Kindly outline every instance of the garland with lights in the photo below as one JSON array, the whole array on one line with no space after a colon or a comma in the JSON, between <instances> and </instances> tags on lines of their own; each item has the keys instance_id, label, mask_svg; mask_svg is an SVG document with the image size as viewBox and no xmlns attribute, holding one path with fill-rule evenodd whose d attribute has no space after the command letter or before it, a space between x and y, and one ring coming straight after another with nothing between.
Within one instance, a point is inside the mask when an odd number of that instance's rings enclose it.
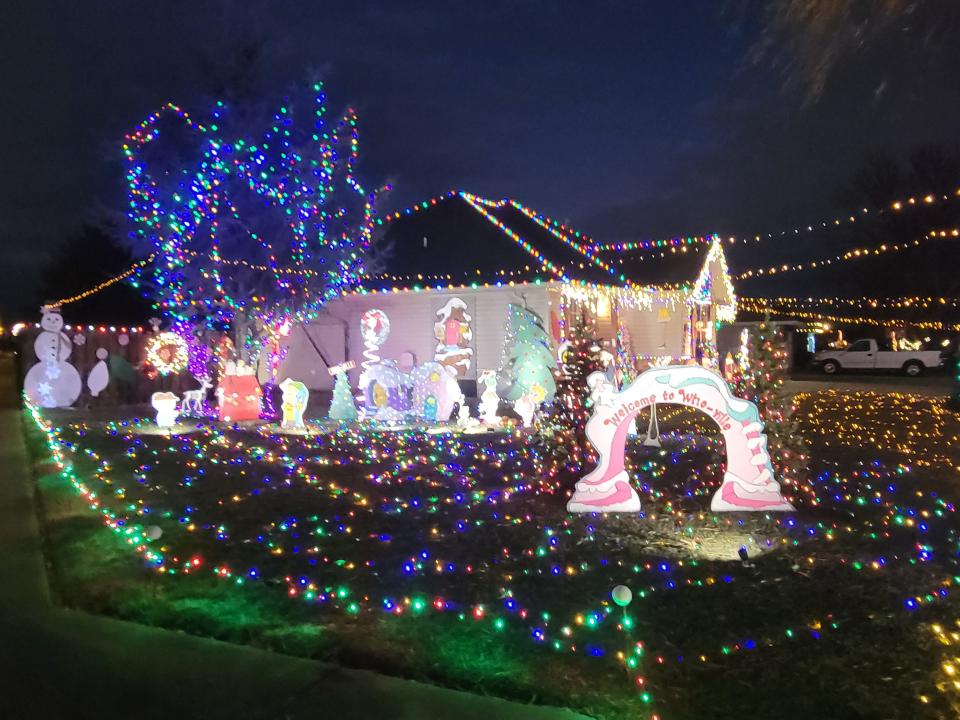
<instances>
[{"instance_id":1,"label":"garland with lights","mask_svg":"<svg viewBox=\"0 0 960 720\"><path fill-rule=\"evenodd\" d=\"M178 374L187 368L189 360L189 351L188 344L180 334L170 331L163 331L154 335L147 341L145 349L147 362L161 375Z\"/></svg>"}]
</instances>

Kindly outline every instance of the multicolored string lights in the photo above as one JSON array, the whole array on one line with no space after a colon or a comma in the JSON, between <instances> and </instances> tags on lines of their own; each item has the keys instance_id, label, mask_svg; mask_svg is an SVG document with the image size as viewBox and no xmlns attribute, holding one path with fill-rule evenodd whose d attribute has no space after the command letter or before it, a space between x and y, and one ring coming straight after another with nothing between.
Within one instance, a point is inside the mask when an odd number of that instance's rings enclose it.
<instances>
[{"instance_id":1,"label":"multicolored string lights","mask_svg":"<svg viewBox=\"0 0 960 720\"><path fill-rule=\"evenodd\" d=\"M294 106L286 100L266 123L266 130L257 139L228 134L227 128L240 121L231 119L231 110L218 102L209 122L201 124L172 102L144 120L126 139L123 149L128 164L129 214L135 226L130 245L154 258L131 274L143 278L146 271L160 310L176 324L223 323L238 317L256 318L268 327L311 318L325 301L356 285L364 273L363 257L376 221L375 200L380 191L366 192L354 175L359 149L356 113L350 109L332 124L326 118L326 95L318 82L313 90L312 117L294 122ZM168 135L172 142L192 147L179 167L165 169L164 163L179 156L163 145Z\"/></svg>"},{"instance_id":2,"label":"multicolored string lights","mask_svg":"<svg viewBox=\"0 0 960 720\"><path fill-rule=\"evenodd\" d=\"M637 518L570 517L563 509L569 487L561 478L542 475L539 451L522 430L472 437L446 427L386 430L369 423L350 425L310 423L306 435L285 435L272 423L242 428L199 419L184 424L177 435L160 434L149 420L128 418L102 423L65 418L57 424L34 407L31 411L63 473L110 528L158 574L178 576L206 573L234 586L259 583L336 618L438 616L453 622L444 632L477 627L502 636L505 646L523 642L582 660L585 676L607 663L624 670L640 704L662 703L657 687L685 664L735 669L736 657L789 645L802 654L807 642L880 631L870 618L879 613L908 617L954 607L953 590L960 581L949 559L957 552L956 508L927 473L956 465L947 451L958 439L957 423L937 403L918 397L838 393L798 396L804 426L814 443L808 478L790 484L799 513L749 518L711 514L706 508L724 473L715 453L719 439L708 418L686 409L665 408L660 415L662 449L631 448L631 471L645 504ZM609 599L611 587L628 584L636 600L624 613ZM733 616L732 624L716 620L721 607ZM740 562L743 547L753 564Z\"/></svg>"}]
</instances>

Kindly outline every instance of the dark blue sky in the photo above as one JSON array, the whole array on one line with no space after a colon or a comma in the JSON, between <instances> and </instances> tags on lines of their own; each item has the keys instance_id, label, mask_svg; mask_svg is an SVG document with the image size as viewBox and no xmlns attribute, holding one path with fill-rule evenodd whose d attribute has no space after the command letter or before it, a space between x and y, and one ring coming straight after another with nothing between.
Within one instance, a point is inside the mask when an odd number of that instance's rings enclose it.
<instances>
[{"instance_id":1,"label":"dark blue sky","mask_svg":"<svg viewBox=\"0 0 960 720\"><path fill-rule=\"evenodd\" d=\"M494 197L510 196L606 240L710 230L745 234L815 218L836 208L836 190L866 153L882 147L905 150L927 141L955 141L960 105L953 67L915 67L890 56L888 67L845 64L818 103L804 105L798 93L781 91L780 77L770 68L749 66L744 57L757 38L759 18L721 12L729 3L573 2L161 2L39 1L7 2L0 18L2 112L0 135L4 171L0 183L0 233L4 249L0 304L31 292L45 253L86 220L123 208L124 188L119 146L123 134L168 99L200 112L208 108L211 72L247 36L264 41L254 86L259 95L277 93L315 69L326 79L334 110L349 101L361 111L363 174L368 184L390 177L398 188L385 204L392 209L455 187Z\"/></svg>"}]
</instances>

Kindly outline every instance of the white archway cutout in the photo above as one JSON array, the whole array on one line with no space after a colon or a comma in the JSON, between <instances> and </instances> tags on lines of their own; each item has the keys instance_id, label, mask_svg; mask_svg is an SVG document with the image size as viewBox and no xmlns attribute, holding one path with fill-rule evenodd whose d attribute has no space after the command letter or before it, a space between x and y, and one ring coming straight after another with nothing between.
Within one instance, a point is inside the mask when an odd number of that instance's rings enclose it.
<instances>
[{"instance_id":1,"label":"white archway cutout","mask_svg":"<svg viewBox=\"0 0 960 720\"><path fill-rule=\"evenodd\" d=\"M739 511L794 511L793 506L782 497L779 485L774 478L762 422L755 404L732 395L726 382L717 374L700 366L686 365L651 368L618 393L602 373L593 373L588 378L595 404L586 426L586 436L599 454L598 467L577 482L575 491L567 506L568 512L636 512L640 510L640 500L624 467L626 437L632 420L641 410L655 404L680 404L703 411L717 424L723 434L727 462L723 483L712 499L711 510L716 512Z\"/></svg>"}]
</instances>

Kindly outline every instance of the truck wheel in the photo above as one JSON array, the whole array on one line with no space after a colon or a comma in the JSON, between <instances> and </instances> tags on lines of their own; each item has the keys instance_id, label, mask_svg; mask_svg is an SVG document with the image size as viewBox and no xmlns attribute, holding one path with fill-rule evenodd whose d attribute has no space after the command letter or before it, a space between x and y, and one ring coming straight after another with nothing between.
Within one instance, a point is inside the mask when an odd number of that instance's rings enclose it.
<instances>
[{"instance_id":1,"label":"truck wheel","mask_svg":"<svg viewBox=\"0 0 960 720\"><path fill-rule=\"evenodd\" d=\"M922 374L924 367L919 361L909 361L904 364L903 369L905 375L912 377L916 377Z\"/></svg>"},{"instance_id":2,"label":"truck wheel","mask_svg":"<svg viewBox=\"0 0 960 720\"><path fill-rule=\"evenodd\" d=\"M826 360L823 364L822 368L824 373L831 375L836 374L840 368L839 364L835 361L831 360Z\"/></svg>"}]
</instances>

